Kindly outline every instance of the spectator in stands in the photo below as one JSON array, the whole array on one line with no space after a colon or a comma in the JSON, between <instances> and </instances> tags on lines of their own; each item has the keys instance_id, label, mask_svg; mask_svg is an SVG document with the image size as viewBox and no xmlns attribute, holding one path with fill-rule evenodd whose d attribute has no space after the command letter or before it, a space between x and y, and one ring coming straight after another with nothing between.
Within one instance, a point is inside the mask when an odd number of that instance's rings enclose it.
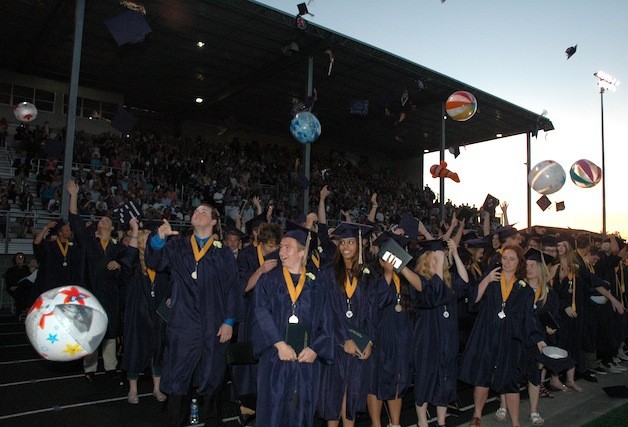
<instances>
[{"instance_id":1,"label":"spectator in stands","mask_svg":"<svg viewBox=\"0 0 628 427\"><path fill-rule=\"evenodd\" d=\"M18 251L13 258L13 265L7 269L4 276L7 292L14 299L18 313L20 313L27 309L31 293L31 286L25 286L25 283L21 282L23 278L27 277L31 272L26 262L24 253Z\"/></svg>"}]
</instances>

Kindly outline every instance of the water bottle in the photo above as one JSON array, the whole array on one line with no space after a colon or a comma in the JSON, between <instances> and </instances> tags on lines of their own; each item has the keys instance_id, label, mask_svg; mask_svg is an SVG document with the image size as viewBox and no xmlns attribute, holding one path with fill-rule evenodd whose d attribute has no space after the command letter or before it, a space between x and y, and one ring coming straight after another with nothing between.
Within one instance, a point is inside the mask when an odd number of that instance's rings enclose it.
<instances>
[{"instance_id":1,"label":"water bottle","mask_svg":"<svg viewBox=\"0 0 628 427\"><path fill-rule=\"evenodd\" d=\"M192 399L191 403L190 410L189 424L192 425L199 424L199 408L198 404L197 399Z\"/></svg>"}]
</instances>

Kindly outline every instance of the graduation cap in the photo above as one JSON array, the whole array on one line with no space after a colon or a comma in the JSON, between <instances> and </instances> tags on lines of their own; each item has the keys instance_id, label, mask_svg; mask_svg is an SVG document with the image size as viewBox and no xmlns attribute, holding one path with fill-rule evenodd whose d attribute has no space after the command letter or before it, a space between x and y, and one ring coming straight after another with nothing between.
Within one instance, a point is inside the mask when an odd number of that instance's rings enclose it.
<instances>
[{"instance_id":1,"label":"graduation cap","mask_svg":"<svg viewBox=\"0 0 628 427\"><path fill-rule=\"evenodd\" d=\"M605 387L602 388L606 394L610 397L617 398L628 398L628 387L625 385L621 385L617 386L613 386Z\"/></svg>"},{"instance_id":2,"label":"graduation cap","mask_svg":"<svg viewBox=\"0 0 628 427\"><path fill-rule=\"evenodd\" d=\"M550 247L556 247L558 243L559 240L554 236L552 235L547 235L542 238L542 244L545 248L545 246Z\"/></svg>"},{"instance_id":3,"label":"graduation cap","mask_svg":"<svg viewBox=\"0 0 628 427\"><path fill-rule=\"evenodd\" d=\"M402 214L402 216L399 225L403 230L405 234L410 240L414 240L418 238L419 234L418 229L420 222L418 219L406 212Z\"/></svg>"},{"instance_id":4,"label":"graduation cap","mask_svg":"<svg viewBox=\"0 0 628 427\"><path fill-rule=\"evenodd\" d=\"M526 260L532 260L544 263L548 265L552 264L555 259L554 257L546 254L534 248L530 248L525 254L524 256Z\"/></svg>"},{"instance_id":5,"label":"graduation cap","mask_svg":"<svg viewBox=\"0 0 628 427\"><path fill-rule=\"evenodd\" d=\"M51 235L55 235L58 234L62 227L67 224L63 219L60 219L56 221L56 226L49 230Z\"/></svg>"},{"instance_id":6,"label":"graduation cap","mask_svg":"<svg viewBox=\"0 0 628 427\"><path fill-rule=\"evenodd\" d=\"M502 240L503 240L507 238L507 237L511 237L517 235L518 233L517 229L511 226L501 226L503 227L498 227L493 234L498 234L501 241Z\"/></svg>"},{"instance_id":7,"label":"graduation cap","mask_svg":"<svg viewBox=\"0 0 628 427\"><path fill-rule=\"evenodd\" d=\"M310 229L304 227L299 224L289 220L286 220L286 233L293 231L299 231L303 233L307 237L316 245L318 244L318 233ZM303 242L304 246L306 244ZM286 235L284 232L284 236Z\"/></svg>"},{"instance_id":8,"label":"graduation cap","mask_svg":"<svg viewBox=\"0 0 628 427\"><path fill-rule=\"evenodd\" d=\"M388 240L391 239L395 240L401 247L405 247L408 244L409 240L406 236L399 235L394 233L390 231L384 231L373 241L373 245L380 247Z\"/></svg>"},{"instance_id":9,"label":"graduation cap","mask_svg":"<svg viewBox=\"0 0 628 427\"><path fill-rule=\"evenodd\" d=\"M141 220L141 212L137 208L133 202L131 201L113 210L114 217L124 228L128 227L131 219L136 218L139 224Z\"/></svg>"},{"instance_id":10,"label":"graduation cap","mask_svg":"<svg viewBox=\"0 0 628 427\"><path fill-rule=\"evenodd\" d=\"M299 11L298 15L301 16L306 15L310 15L313 17L314 15L309 12L307 7L306 3L299 3L301 4L297 4L298 11Z\"/></svg>"},{"instance_id":11,"label":"graduation cap","mask_svg":"<svg viewBox=\"0 0 628 427\"><path fill-rule=\"evenodd\" d=\"M266 213L262 213L262 214L256 216L245 223L245 227L247 235L248 234L252 234L253 230L257 228L262 224L267 222Z\"/></svg>"},{"instance_id":12,"label":"graduation cap","mask_svg":"<svg viewBox=\"0 0 628 427\"><path fill-rule=\"evenodd\" d=\"M449 147L448 151L453 155L454 155L454 158L457 158L460 154L460 149L459 145L453 145Z\"/></svg>"},{"instance_id":13,"label":"graduation cap","mask_svg":"<svg viewBox=\"0 0 628 427\"><path fill-rule=\"evenodd\" d=\"M570 58L576 53L577 48L577 44L573 46L567 48L565 52L568 60Z\"/></svg>"},{"instance_id":14,"label":"graduation cap","mask_svg":"<svg viewBox=\"0 0 628 427\"><path fill-rule=\"evenodd\" d=\"M537 205L541 208L542 211L544 211L552 204L549 198L545 195L544 195L536 201Z\"/></svg>"},{"instance_id":15,"label":"graduation cap","mask_svg":"<svg viewBox=\"0 0 628 427\"><path fill-rule=\"evenodd\" d=\"M342 222L339 226L334 229L332 235L341 238L339 239L354 238L358 239L359 252L358 263L363 265L363 258L362 254L363 250L362 240L367 237L373 229L373 227L369 225L360 224L356 223Z\"/></svg>"},{"instance_id":16,"label":"graduation cap","mask_svg":"<svg viewBox=\"0 0 628 427\"><path fill-rule=\"evenodd\" d=\"M303 189L308 189L310 185L310 181L303 173L299 173L295 178L294 180L297 185Z\"/></svg>"},{"instance_id":17,"label":"graduation cap","mask_svg":"<svg viewBox=\"0 0 628 427\"><path fill-rule=\"evenodd\" d=\"M423 252L428 252L444 251L448 247L447 242L441 239L433 239L431 240L427 240L419 242Z\"/></svg>"},{"instance_id":18,"label":"graduation cap","mask_svg":"<svg viewBox=\"0 0 628 427\"><path fill-rule=\"evenodd\" d=\"M556 212L565 210L565 205L564 201L560 201L562 202L556 202Z\"/></svg>"},{"instance_id":19,"label":"graduation cap","mask_svg":"<svg viewBox=\"0 0 628 427\"><path fill-rule=\"evenodd\" d=\"M484 238L475 238L477 239L472 239L463 241L463 242L467 247L474 248L486 248L490 247L490 242L489 242Z\"/></svg>"},{"instance_id":20,"label":"graduation cap","mask_svg":"<svg viewBox=\"0 0 628 427\"><path fill-rule=\"evenodd\" d=\"M463 207L462 206L456 215L457 220L465 220L465 223L468 223L470 218L473 216L473 212L467 207Z\"/></svg>"},{"instance_id":21,"label":"graduation cap","mask_svg":"<svg viewBox=\"0 0 628 427\"><path fill-rule=\"evenodd\" d=\"M129 10L115 17L109 19L105 21L105 24L109 30L117 44L121 46L125 44L129 44L138 43L144 41L146 35L153 32L142 14L136 11Z\"/></svg>"},{"instance_id":22,"label":"graduation cap","mask_svg":"<svg viewBox=\"0 0 628 427\"><path fill-rule=\"evenodd\" d=\"M495 211L497 207L499 204L500 200L488 193L483 204L481 208L481 210L489 212L491 216L495 216Z\"/></svg>"},{"instance_id":23,"label":"graduation cap","mask_svg":"<svg viewBox=\"0 0 628 427\"><path fill-rule=\"evenodd\" d=\"M543 350L535 356L536 360L541 363L552 372L559 373L567 370L575 366L576 360L572 357L564 350L557 347L548 346L543 348Z\"/></svg>"},{"instance_id":24,"label":"graduation cap","mask_svg":"<svg viewBox=\"0 0 628 427\"><path fill-rule=\"evenodd\" d=\"M115 129L126 135L130 133L137 123L138 119L126 110L125 108L121 107L114 118L111 122L111 126Z\"/></svg>"},{"instance_id":25,"label":"graduation cap","mask_svg":"<svg viewBox=\"0 0 628 427\"><path fill-rule=\"evenodd\" d=\"M241 239L244 238L245 234L240 230L234 227L228 227L225 232L225 236L228 235L232 235L236 236Z\"/></svg>"},{"instance_id":26,"label":"graduation cap","mask_svg":"<svg viewBox=\"0 0 628 427\"><path fill-rule=\"evenodd\" d=\"M477 231L471 230L461 236L461 241L464 242L465 242L469 240L478 239L479 237L476 232Z\"/></svg>"}]
</instances>

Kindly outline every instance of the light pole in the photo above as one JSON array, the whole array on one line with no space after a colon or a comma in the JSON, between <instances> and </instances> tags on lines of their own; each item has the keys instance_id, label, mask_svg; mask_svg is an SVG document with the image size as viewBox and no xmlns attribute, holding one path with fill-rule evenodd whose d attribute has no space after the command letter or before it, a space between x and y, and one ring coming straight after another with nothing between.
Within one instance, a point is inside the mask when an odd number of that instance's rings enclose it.
<instances>
[{"instance_id":1,"label":"light pole","mask_svg":"<svg viewBox=\"0 0 628 427\"><path fill-rule=\"evenodd\" d=\"M615 92L620 82L615 78L602 71L599 71L593 74L598 80L598 86L600 94L601 116L601 138L602 160L602 233L606 235L606 185L605 150L604 127L604 117L603 96L605 92Z\"/></svg>"}]
</instances>

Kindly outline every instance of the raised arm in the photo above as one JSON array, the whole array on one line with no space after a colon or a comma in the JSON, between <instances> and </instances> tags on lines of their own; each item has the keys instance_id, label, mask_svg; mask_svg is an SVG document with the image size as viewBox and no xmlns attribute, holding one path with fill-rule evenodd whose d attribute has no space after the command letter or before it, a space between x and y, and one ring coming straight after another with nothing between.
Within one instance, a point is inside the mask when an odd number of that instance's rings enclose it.
<instances>
[{"instance_id":1,"label":"raised arm","mask_svg":"<svg viewBox=\"0 0 628 427\"><path fill-rule=\"evenodd\" d=\"M319 223L327 224L326 211L326 199L331 193L326 184L320 191L320 195L318 209L318 219Z\"/></svg>"},{"instance_id":2,"label":"raised arm","mask_svg":"<svg viewBox=\"0 0 628 427\"><path fill-rule=\"evenodd\" d=\"M377 197L377 193L373 193L371 197L371 209L369 213L367 218L370 222L374 224L376 221L376 214L378 206Z\"/></svg>"}]
</instances>

